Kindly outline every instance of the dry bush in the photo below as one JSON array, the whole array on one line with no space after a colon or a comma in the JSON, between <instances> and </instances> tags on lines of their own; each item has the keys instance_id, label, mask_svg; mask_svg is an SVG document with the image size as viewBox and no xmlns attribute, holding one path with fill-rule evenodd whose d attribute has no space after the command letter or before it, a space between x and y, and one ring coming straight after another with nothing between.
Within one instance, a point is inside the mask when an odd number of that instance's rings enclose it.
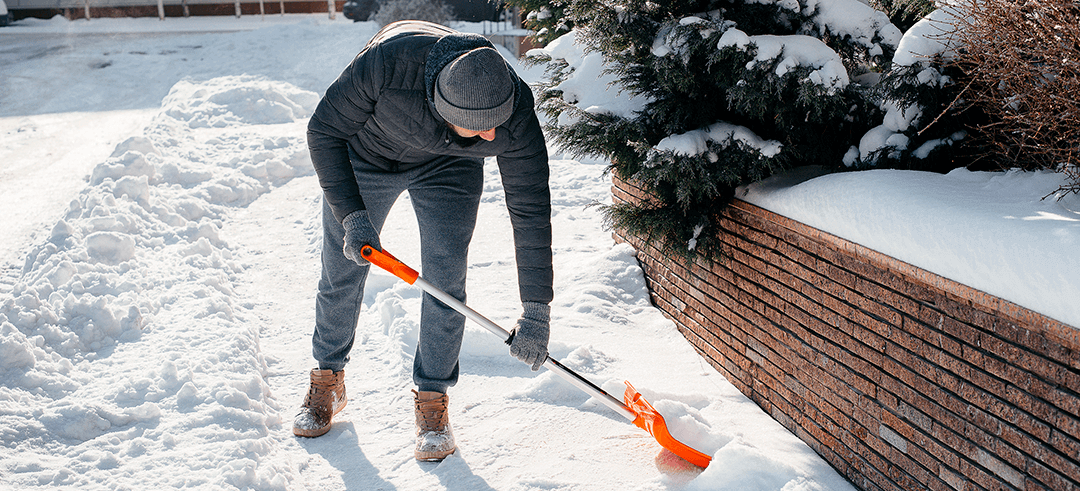
<instances>
[{"instance_id":1,"label":"dry bush","mask_svg":"<svg viewBox=\"0 0 1080 491\"><path fill-rule=\"evenodd\" d=\"M964 47L956 62L966 76L968 84L962 95L966 101L977 106L988 114L991 122L976 128L977 137L992 151L987 156L1001 166L1029 169L1053 169L1064 173L1069 183L1059 191L1080 192L1080 105L1080 3L1075 0L960 0L953 6L966 15L958 15L957 35Z\"/></svg>"}]
</instances>

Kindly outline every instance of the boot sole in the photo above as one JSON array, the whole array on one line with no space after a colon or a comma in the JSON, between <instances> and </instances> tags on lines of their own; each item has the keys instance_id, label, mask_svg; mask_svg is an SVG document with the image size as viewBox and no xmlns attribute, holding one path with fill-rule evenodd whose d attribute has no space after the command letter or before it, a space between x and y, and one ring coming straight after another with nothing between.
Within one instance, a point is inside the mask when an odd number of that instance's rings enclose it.
<instances>
[{"instance_id":1,"label":"boot sole","mask_svg":"<svg viewBox=\"0 0 1080 491\"><path fill-rule=\"evenodd\" d=\"M454 449L448 452L416 452L415 455L417 461L426 462L440 462L450 455L456 452L456 447Z\"/></svg>"},{"instance_id":2,"label":"boot sole","mask_svg":"<svg viewBox=\"0 0 1080 491\"><path fill-rule=\"evenodd\" d=\"M310 430L301 429L293 427L293 432L295 436L310 438L318 437L323 435L327 433L331 428L331 424L327 424L327 425L323 427Z\"/></svg>"}]
</instances>

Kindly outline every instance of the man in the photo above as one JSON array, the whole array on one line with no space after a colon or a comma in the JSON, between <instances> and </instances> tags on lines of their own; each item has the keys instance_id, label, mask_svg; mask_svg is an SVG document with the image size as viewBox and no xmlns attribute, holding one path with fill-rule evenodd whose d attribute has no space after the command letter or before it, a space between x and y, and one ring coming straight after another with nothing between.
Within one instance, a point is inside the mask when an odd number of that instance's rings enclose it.
<instances>
[{"instance_id":1,"label":"man","mask_svg":"<svg viewBox=\"0 0 1080 491\"><path fill-rule=\"evenodd\" d=\"M317 298L313 353L319 367L311 371L309 392L294 422L294 434L313 438L328 432L333 416L345 406L344 370L353 341L369 264L358 252L365 243L381 250L378 233L394 201L407 189L419 223L424 279L464 302L468 247L474 230L483 183L483 158L496 155L514 234L520 297L524 308L509 351L537 371L547 357L552 277L549 174L546 145L534 110L532 92L484 37L421 21L401 21L382 28L326 92L307 126L309 151L324 194L322 272ZM421 327L413 368L415 410L418 429L416 459L438 462L456 450L447 415L447 389L458 380L458 359L466 318L425 293L422 300Z\"/></svg>"}]
</instances>

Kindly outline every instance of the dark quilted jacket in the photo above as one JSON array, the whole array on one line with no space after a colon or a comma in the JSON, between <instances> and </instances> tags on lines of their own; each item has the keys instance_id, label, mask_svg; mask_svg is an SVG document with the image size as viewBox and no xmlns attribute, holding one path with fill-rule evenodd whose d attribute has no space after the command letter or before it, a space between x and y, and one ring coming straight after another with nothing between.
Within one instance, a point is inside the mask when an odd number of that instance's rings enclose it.
<instances>
[{"instance_id":1,"label":"dark quilted jacket","mask_svg":"<svg viewBox=\"0 0 1080 491\"><path fill-rule=\"evenodd\" d=\"M533 96L527 84L514 75L518 83L514 113L509 120L497 128L494 141L456 139L435 109L432 100L435 75L458 55L479 46L492 46L483 36L460 34L439 25L416 21L390 24L377 34L328 89L309 122L307 135L310 154L325 196L339 222L351 212L365 208L352 171L349 155L350 148L364 161L390 171L402 170L425 165L442 156L484 157L497 156L507 206L513 225L521 300L548 303L552 297L552 274L549 175L547 149L533 106Z\"/></svg>"}]
</instances>

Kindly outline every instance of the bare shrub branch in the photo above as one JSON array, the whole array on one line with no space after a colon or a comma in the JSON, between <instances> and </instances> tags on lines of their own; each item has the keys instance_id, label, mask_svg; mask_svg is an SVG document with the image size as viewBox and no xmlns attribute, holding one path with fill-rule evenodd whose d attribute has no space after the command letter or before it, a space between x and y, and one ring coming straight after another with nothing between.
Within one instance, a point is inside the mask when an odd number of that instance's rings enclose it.
<instances>
[{"instance_id":1,"label":"bare shrub branch","mask_svg":"<svg viewBox=\"0 0 1080 491\"><path fill-rule=\"evenodd\" d=\"M975 128L977 134L996 155L989 156L1001 166L1028 169L1051 169L1064 173L1070 182L1062 191L1080 192L1080 177L1075 166L1080 163L1080 11L1080 2L1073 0L961 0L953 7L959 10L957 32L963 48L956 61L957 65L972 82L966 102L978 106L988 114L993 122Z\"/></svg>"}]
</instances>

